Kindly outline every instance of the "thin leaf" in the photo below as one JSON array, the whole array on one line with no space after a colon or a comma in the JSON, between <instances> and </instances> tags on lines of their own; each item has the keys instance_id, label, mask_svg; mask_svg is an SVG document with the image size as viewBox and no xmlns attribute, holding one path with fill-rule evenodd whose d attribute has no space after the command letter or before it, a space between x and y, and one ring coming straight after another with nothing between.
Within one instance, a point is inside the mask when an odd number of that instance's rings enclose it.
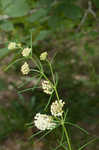
<instances>
[{"instance_id":1,"label":"thin leaf","mask_svg":"<svg viewBox=\"0 0 99 150\"><path fill-rule=\"evenodd\" d=\"M70 150L64 145L61 146L66 150Z\"/></svg>"},{"instance_id":2,"label":"thin leaf","mask_svg":"<svg viewBox=\"0 0 99 150\"><path fill-rule=\"evenodd\" d=\"M32 31L31 34L31 38L30 42L31 48L31 57L32 55Z\"/></svg>"},{"instance_id":3,"label":"thin leaf","mask_svg":"<svg viewBox=\"0 0 99 150\"><path fill-rule=\"evenodd\" d=\"M95 138L91 140L79 148L78 150L81 150L96 140L98 139L96 138Z\"/></svg>"},{"instance_id":4,"label":"thin leaf","mask_svg":"<svg viewBox=\"0 0 99 150\"><path fill-rule=\"evenodd\" d=\"M35 75L34 77L27 79L26 80L28 81L23 81L23 83L22 83L17 87L20 88L21 88L27 84L35 78Z\"/></svg>"},{"instance_id":5,"label":"thin leaf","mask_svg":"<svg viewBox=\"0 0 99 150\"><path fill-rule=\"evenodd\" d=\"M13 65L19 61L24 60L24 58L20 58L16 60L9 64L4 70L5 71L6 71Z\"/></svg>"},{"instance_id":6,"label":"thin leaf","mask_svg":"<svg viewBox=\"0 0 99 150\"><path fill-rule=\"evenodd\" d=\"M54 94L51 94L48 100L48 102L44 109L44 111L46 111L49 105L52 98L52 95Z\"/></svg>"},{"instance_id":7,"label":"thin leaf","mask_svg":"<svg viewBox=\"0 0 99 150\"><path fill-rule=\"evenodd\" d=\"M68 114L68 110L69 112L68 108L64 114L64 121L65 121Z\"/></svg>"},{"instance_id":8,"label":"thin leaf","mask_svg":"<svg viewBox=\"0 0 99 150\"><path fill-rule=\"evenodd\" d=\"M53 132L51 131L59 127L61 125L57 125L56 127L52 129L47 132L42 136L40 138L38 141L42 140L43 138L51 132Z\"/></svg>"},{"instance_id":9,"label":"thin leaf","mask_svg":"<svg viewBox=\"0 0 99 150\"><path fill-rule=\"evenodd\" d=\"M45 131L38 131L38 132L34 134L28 138L29 140L43 132Z\"/></svg>"},{"instance_id":10,"label":"thin leaf","mask_svg":"<svg viewBox=\"0 0 99 150\"><path fill-rule=\"evenodd\" d=\"M89 134L86 130L77 125L70 122L65 122L65 123L75 127L79 129L84 132L84 133Z\"/></svg>"},{"instance_id":11,"label":"thin leaf","mask_svg":"<svg viewBox=\"0 0 99 150\"><path fill-rule=\"evenodd\" d=\"M43 138L51 132L53 131L51 130L50 130L47 132L42 136L37 140L39 141L43 139Z\"/></svg>"},{"instance_id":12,"label":"thin leaf","mask_svg":"<svg viewBox=\"0 0 99 150\"><path fill-rule=\"evenodd\" d=\"M17 92L20 93L18 94L22 93L32 90L32 91L37 88L39 87L34 87L32 88L25 89Z\"/></svg>"},{"instance_id":13,"label":"thin leaf","mask_svg":"<svg viewBox=\"0 0 99 150\"><path fill-rule=\"evenodd\" d=\"M29 122L31 123L27 123L25 124L26 126L33 125L33 122Z\"/></svg>"},{"instance_id":14,"label":"thin leaf","mask_svg":"<svg viewBox=\"0 0 99 150\"><path fill-rule=\"evenodd\" d=\"M18 92L19 94L25 92L29 91L30 90L34 91L37 87L38 88L37 86L39 83L42 77L41 75L40 78L38 80L36 85L32 88L25 89Z\"/></svg>"},{"instance_id":15,"label":"thin leaf","mask_svg":"<svg viewBox=\"0 0 99 150\"><path fill-rule=\"evenodd\" d=\"M67 143L65 142L60 144L55 148L51 150L56 150L61 147L63 146L63 144Z\"/></svg>"}]
</instances>

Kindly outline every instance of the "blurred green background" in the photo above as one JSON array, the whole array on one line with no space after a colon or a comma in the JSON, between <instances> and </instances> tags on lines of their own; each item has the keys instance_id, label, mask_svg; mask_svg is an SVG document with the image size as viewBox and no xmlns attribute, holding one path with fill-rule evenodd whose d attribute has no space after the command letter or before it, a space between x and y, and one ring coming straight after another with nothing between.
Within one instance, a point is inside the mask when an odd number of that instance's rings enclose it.
<instances>
[{"instance_id":1,"label":"blurred green background","mask_svg":"<svg viewBox=\"0 0 99 150\"><path fill-rule=\"evenodd\" d=\"M9 42L14 41L22 43L22 45L27 46L31 46L31 35L32 39L33 52L39 57L40 53L46 50L51 58L55 55L53 69L58 73L59 81L58 89L60 96L66 103L65 108L69 108L68 119L84 128L90 132L90 136L89 137L82 133L77 129L71 127L68 129L72 140L74 148L76 149L91 137L99 137L99 18L99 0L93 0L89 2L88 0L0 0L0 150L40 150L44 149L48 150L56 147L58 143L57 138L61 133L58 129L55 135L54 132L47 136L39 142L36 141L41 135L35 138L30 141L27 139L38 130L34 128L29 130L25 124L31 122L36 112L42 111L44 107L47 103L49 97L45 94L44 94L40 88L38 89L23 92L19 94L19 91L35 86L37 79L34 73L33 78L29 77L24 77L20 72L20 67L23 63L21 62L14 65L5 72L4 73L4 68L15 60L20 57L18 51L12 51L8 50L7 46ZM99 140L90 145L84 150L99 150ZM46 69L46 74L50 77L49 69L48 71L46 64L43 65ZM53 96L53 101L55 98Z\"/></svg>"}]
</instances>

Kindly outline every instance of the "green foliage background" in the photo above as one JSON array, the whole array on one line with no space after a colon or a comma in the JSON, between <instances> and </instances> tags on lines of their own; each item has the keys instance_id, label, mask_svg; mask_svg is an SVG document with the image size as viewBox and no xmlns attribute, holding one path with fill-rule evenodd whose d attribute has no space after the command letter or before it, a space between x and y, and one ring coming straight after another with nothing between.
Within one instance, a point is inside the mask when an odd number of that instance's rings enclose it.
<instances>
[{"instance_id":1,"label":"green foliage background","mask_svg":"<svg viewBox=\"0 0 99 150\"><path fill-rule=\"evenodd\" d=\"M47 50L51 58L56 53L54 69L58 72L60 81L59 88L61 97L66 101L66 105L69 109L69 119L75 122L79 122L80 121L90 125L99 124L99 119L97 119L99 115L99 67L98 63L99 55L98 49L99 23L98 16L99 18L99 0L92 0L92 9L96 15L96 20L90 12L86 19L81 27L79 31L77 30L85 13L88 6L88 0L78 0L0 0L0 30L1 34L0 51L0 59L2 64L2 61L4 65L2 68L7 66L6 63L4 64L6 57L11 56L10 64L15 60L21 56L15 51L9 51L7 48L7 43L10 41L16 41L20 42L24 45L30 46L31 42L30 41L32 35L32 42L33 50L38 56L42 51ZM40 95L37 88L35 90L35 95L32 90L27 93L30 100L25 106L25 97L23 93L17 97L18 101L14 100L11 104L9 110L5 112L3 105L0 109L0 114L4 116L5 120L1 120L0 128L2 131L0 134L0 139L2 139L10 134L11 132L19 130L20 131L25 131L24 124L32 119L34 113L38 111L42 111L43 105L47 103L46 100L47 96L40 91ZM20 75L19 71L20 63L12 67L11 72L16 73ZM1 77L0 82L0 91L7 89L6 84ZM16 88L16 83L12 83L15 89L20 90ZM46 74L50 75L46 68ZM9 121L8 116L11 116ZM24 85L23 89L27 87ZM93 149L95 150L95 144Z\"/></svg>"}]
</instances>

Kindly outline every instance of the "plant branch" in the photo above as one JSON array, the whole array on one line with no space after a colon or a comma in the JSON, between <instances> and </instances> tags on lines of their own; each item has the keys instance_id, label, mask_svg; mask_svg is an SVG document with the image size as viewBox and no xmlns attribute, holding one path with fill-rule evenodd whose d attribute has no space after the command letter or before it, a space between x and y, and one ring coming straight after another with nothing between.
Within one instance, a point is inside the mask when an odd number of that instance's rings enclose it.
<instances>
[{"instance_id":1,"label":"plant branch","mask_svg":"<svg viewBox=\"0 0 99 150\"><path fill-rule=\"evenodd\" d=\"M88 14L92 14L92 15L96 20L96 13L93 11L92 6L92 2L90 1L88 1L88 8L85 12L83 17L77 29L77 31L79 31L81 27L84 23L88 15Z\"/></svg>"}]
</instances>

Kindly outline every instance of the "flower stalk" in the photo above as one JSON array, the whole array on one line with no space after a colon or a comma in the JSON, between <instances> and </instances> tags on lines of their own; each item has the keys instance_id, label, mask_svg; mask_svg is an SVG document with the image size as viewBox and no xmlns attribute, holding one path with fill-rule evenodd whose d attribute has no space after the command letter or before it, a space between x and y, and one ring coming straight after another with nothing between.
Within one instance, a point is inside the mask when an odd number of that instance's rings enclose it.
<instances>
[{"instance_id":1,"label":"flower stalk","mask_svg":"<svg viewBox=\"0 0 99 150\"><path fill-rule=\"evenodd\" d=\"M40 113L37 113L34 118L34 121L32 121L32 124L30 123L31 126L34 122L34 124L39 130L41 130L39 133L48 130L43 137L54 130L55 128L62 127L63 134L60 142L59 147L63 147L66 150L72 150L72 148L68 132L66 124L74 126L77 128L78 128L84 132L85 132L85 130L74 124L66 121L67 122L65 122L67 115L67 110L66 113L63 109L65 103L61 98L60 100L59 94L57 89L57 85L58 81L57 78L54 73L51 61L48 58L48 54L46 51L42 53L41 54L39 60L36 55L32 53L32 40L31 43L31 48L22 48L22 46L21 45L14 42L9 43L8 48L10 50L14 49L19 48L21 52L19 55L23 57L16 60L7 67L7 69L18 61L24 61L24 63L21 67L21 71L23 75L29 75L30 72L36 72L39 76L40 74L40 79L38 80L38 84L41 79L42 79L41 87L44 93L50 95L50 97L47 104L46 103L46 108L49 106L53 96L53 92L57 98L58 99L51 103L50 111L51 115L44 114ZM52 80L49 79L45 73L44 70L42 63L42 61L48 62L47 63L49 67ZM31 69L28 63L27 62L28 60L32 62L36 68L37 69L33 68ZM80 150L84 147L90 143L89 141L88 143L80 147L78 150ZM67 147L63 145L65 144L64 143L67 143ZM31 137L33 137L36 135L38 135L38 133L34 135ZM64 140L64 135L66 139L66 142ZM23 91L26 91L30 89L27 89ZM35 88L34 86L32 89ZM38 85L39 84L35 85L38 86ZM46 110L45 108L44 111ZM32 37L30 38L32 39ZM92 141L94 141L93 139Z\"/></svg>"}]
</instances>

